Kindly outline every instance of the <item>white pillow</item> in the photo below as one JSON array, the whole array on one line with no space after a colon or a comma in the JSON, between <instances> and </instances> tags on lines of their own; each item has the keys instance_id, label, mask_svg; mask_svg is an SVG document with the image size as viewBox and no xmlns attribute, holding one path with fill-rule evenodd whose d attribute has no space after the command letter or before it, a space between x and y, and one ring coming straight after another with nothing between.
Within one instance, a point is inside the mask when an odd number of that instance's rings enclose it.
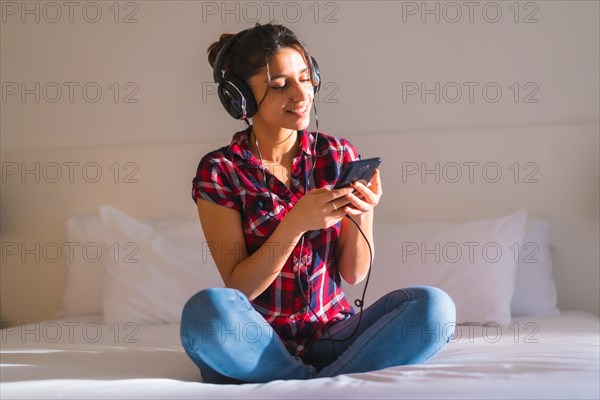
<instances>
[{"instance_id":1,"label":"white pillow","mask_svg":"<svg viewBox=\"0 0 600 400\"><path fill-rule=\"evenodd\" d=\"M375 256L365 302L365 307L392 290L421 285L435 286L446 291L455 302L457 311L457 323L483 323L494 322L501 324L509 323L511 318L510 304L513 295L516 266L515 254L524 237L526 214L525 207L504 217L460 223L434 222L394 223L377 221L374 226ZM352 286L346 284L344 288L352 303L361 296L363 284Z\"/></svg>"},{"instance_id":2,"label":"white pillow","mask_svg":"<svg viewBox=\"0 0 600 400\"><path fill-rule=\"evenodd\" d=\"M66 222L64 230L65 240L73 247L72 258L66 257L66 265L65 288L63 294L62 309L56 317L65 317L85 315L97 315L102 314L103 303L102 286L104 271L104 258L107 254L114 256L109 248L108 254L101 246L107 239L109 233L98 214L80 214L69 217ZM174 240L190 241L190 234L203 236L198 219L168 218L154 218L140 220L145 224L151 227L157 232ZM206 258L206 250L203 258Z\"/></svg>"},{"instance_id":3,"label":"white pillow","mask_svg":"<svg viewBox=\"0 0 600 400\"><path fill-rule=\"evenodd\" d=\"M102 254L101 245L104 240L105 230L101 223L98 215L74 215L67 219L64 232L65 240L73 250L66 259L66 271L65 288L63 294L63 307L59 317L67 317L80 315L101 314L102 310L102 290L103 264L101 258Z\"/></svg>"},{"instance_id":4,"label":"white pillow","mask_svg":"<svg viewBox=\"0 0 600 400\"><path fill-rule=\"evenodd\" d=\"M194 294L202 289L210 287L223 287L223 282L209 252L198 220L183 220L180 227L174 232L159 231L144 223L110 206L101 206L100 217L105 228L110 234L110 238L103 245L107 255L104 259L105 269L103 284L103 317L106 324L117 322L132 322L142 324L162 324L179 322L184 304Z\"/></svg>"},{"instance_id":5,"label":"white pillow","mask_svg":"<svg viewBox=\"0 0 600 400\"><path fill-rule=\"evenodd\" d=\"M558 315L556 286L552 274L552 263L550 249L551 245L550 236L550 227L547 221L534 218L528 218L521 252L518 256L518 263L515 286L515 292L511 304L512 316L539 316Z\"/></svg>"},{"instance_id":6,"label":"white pillow","mask_svg":"<svg viewBox=\"0 0 600 400\"><path fill-rule=\"evenodd\" d=\"M66 285L63 300L63 316L101 314L103 299L102 295L103 263L95 258L95 251L105 240L107 230L98 215L76 215L69 218L65 226L65 241L77 243L73 259L67 259ZM525 237L519 254L515 289L511 304L511 308L513 316L526 315L555 315L559 313L556 307L556 288L551 274L552 268L549 246L549 227L546 221L531 218L527 220ZM143 224L151 227L160 235L187 243L191 237L202 234L198 220L193 219L143 219ZM392 241L391 247L384 242L386 235L385 231L394 230L393 226L384 227L382 222L375 222L375 231L377 252L375 269L380 265L384 254L395 249L397 244ZM388 292L383 289L379 290L373 282L380 278L379 273L372 273L367 299L371 301ZM350 298L359 298L362 291L362 285L352 286L346 285L345 290ZM205 261L212 264L212 259L205 248L201 256ZM209 280L220 282L215 268ZM86 259L81 250L84 245L89 246ZM107 253L114 257L114 247L112 251L103 248L103 256ZM127 220L127 216L115 209L111 210ZM425 229L434 227L429 223L423 223ZM391 284L391 290L397 287Z\"/></svg>"}]
</instances>

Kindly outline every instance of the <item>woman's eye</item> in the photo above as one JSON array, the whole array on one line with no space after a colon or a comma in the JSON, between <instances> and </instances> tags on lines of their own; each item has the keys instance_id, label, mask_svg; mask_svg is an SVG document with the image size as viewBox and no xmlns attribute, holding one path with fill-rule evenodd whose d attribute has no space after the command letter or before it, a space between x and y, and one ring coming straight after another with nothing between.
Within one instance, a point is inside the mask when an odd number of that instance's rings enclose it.
<instances>
[{"instance_id":1,"label":"woman's eye","mask_svg":"<svg viewBox=\"0 0 600 400\"><path fill-rule=\"evenodd\" d=\"M272 89L277 90L281 90L286 88L292 85L291 83L287 83L283 84L279 84L271 85L269 87ZM312 80L308 77L299 80L303 83L311 82L312 84Z\"/></svg>"},{"instance_id":2,"label":"woman's eye","mask_svg":"<svg viewBox=\"0 0 600 400\"><path fill-rule=\"evenodd\" d=\"M286 82L282 81L276 81L274 82L273 82L268 86L272 89L282 89L286 87L287 86Z\"/></svg>"}]
</instances>

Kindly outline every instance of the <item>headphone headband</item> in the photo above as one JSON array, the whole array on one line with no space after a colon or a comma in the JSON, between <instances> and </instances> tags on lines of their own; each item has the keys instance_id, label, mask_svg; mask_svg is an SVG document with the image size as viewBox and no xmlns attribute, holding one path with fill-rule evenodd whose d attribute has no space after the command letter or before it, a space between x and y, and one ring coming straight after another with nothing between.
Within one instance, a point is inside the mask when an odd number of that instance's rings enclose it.
<instances>
[{"instance_id":1,"label":"headphone headband","mask_svg":"<svg viewBox=\"0 0 600 400\"><path fill-rule=\"evenodd\" d=\"M222 74L222 65L226 57L237 42L248 32L257 27L252 27L241 31L230 38L219 52L215 61L213 71L213 76L214 82L218 84L218 88L217 92L220 100L225 109L233 118L246 120L256 114L258 107L256 100L249 86L242 80L237 77L226 73ZM315 94L320 89L321 81L320 71L316 60L312 57L309 58L312 81L316 83L314 87Z\"/></svg>"},{"instance_id":2,"label":"headphone headband","mask_svg":"<svg viewBox=\"0 0 600 400\"><path fill-rule=\"evenodd\" d=\"M222 83L224 80L222 72L222 64L225 57L230 48L232 48L240 39L244 34L253 29L254 28L249 28L239 32L229 39L223 47L219 52L215 61L214 66L213 73L214 83Z\"/></svg>"}]
</instances>

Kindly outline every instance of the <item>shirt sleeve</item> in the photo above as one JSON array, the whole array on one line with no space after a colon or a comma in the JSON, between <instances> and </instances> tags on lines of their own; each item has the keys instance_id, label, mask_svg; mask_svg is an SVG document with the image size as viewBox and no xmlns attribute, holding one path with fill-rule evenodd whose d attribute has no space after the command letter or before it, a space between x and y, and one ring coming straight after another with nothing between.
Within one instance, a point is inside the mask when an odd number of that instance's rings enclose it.
<instances>
[{"instance_id":1,"label":"shirt sleeve","mask_svg":"<svg viewBox=\"0 0 600 400\"><path fill-rule=\"evenodd\" d=\"M199 198L239 211L241 210L241 203L240 198L232 182L236 180L231 177L236 173L231 162L227 160L214 157L209 153L201 159L192 182L192 198L194 202Z\"/></svg>"},{"instance_id":2,"label":"shirt sleeve","mask_svg":"<svg viewBox=\"0 0 600 400\"><path fill-rule=\"evenodd\" d=\"M343 138L339 140L342 147L342 157L341 162L342 166L343 166L352 161L361 160L362 158L358 152L356 148L351 142Z\"/></svg>"}]
</instances>

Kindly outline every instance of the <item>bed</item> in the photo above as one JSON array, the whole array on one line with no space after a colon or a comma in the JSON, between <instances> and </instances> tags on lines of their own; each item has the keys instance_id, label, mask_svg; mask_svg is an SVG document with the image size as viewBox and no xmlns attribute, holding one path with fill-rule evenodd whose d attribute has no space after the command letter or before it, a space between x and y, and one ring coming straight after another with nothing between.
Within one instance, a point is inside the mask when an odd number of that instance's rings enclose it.
<instances>
[{"instance_id":1,"label":"bed","mask_svg":"<svg viewBox=\"0 0 600 400\"><path fill-rule=\"evenodd\" d=\"M193 398L278 399L285 397L306 399L335 398L369 399L380 398L406 399L425 398L467 398L482 399L537 398L598 399L598 319L590 314L581 312L568 312L558 316L531 318L517 317L510 326L488 330L459 327L460 334L428 364L390 368L377 372L353 374L307 381L274 381L266 384L218 385L200 383L199 372L180 347L177 324L141 326L139 330L102 326L97 317L83 317L77 320L62 320L3 331L2 378L1 395L3 399L14 398ZM53 338L58 327L66 333L54 344L46 340L34 341L34 332L39 332L39 337ZM72 329L71 343L67 333L71 325ZM29 340L21 342L23 335Z\"/></svg>"},{"instance_id":2,"label":"bed","mask_svg":"<svg viewBox=\"0 0 600 400\"><path fill-rule=\"evenodd\" d=\"M2 398L436 398L564 398L599 399L600 320L598 316L598 217L597 124L410 134L384 134L350 138L364 156L381 155L384 193L375 217L376 256L365 301L367 306L384 293L403 286L430 284L446 289L457 305L457 323L452 341L428 363L306 381L275 381L264 384L216 385L202 383L199 372L183 351L178 335L181 304L198 289L223 285L210 256L210 244L204 240L190 195L191 177L200 155L222 143L194 143L85 149L27 150L2 153L4 163L97 163L109 177L91 184L83 179L40 186L4 175L2 205L9 209L10 223L3 220L2 317L0 374ZM466 162L496 163L506 175L515 172L515 162L530 181L514 177L490 183L490 176L456 181L451 169ZM10 243L41 243L42 252L37 263ZM441 182L417 172L423 163L442 163ZM53 243L75 244L73 256L52 257ZM46 200L57 204L52 213L34 204L41 190ZM351 300L360 297L364 283L344 287ZM115 162L130 180L113 176Z\"/></svg>"}]
</instances>

